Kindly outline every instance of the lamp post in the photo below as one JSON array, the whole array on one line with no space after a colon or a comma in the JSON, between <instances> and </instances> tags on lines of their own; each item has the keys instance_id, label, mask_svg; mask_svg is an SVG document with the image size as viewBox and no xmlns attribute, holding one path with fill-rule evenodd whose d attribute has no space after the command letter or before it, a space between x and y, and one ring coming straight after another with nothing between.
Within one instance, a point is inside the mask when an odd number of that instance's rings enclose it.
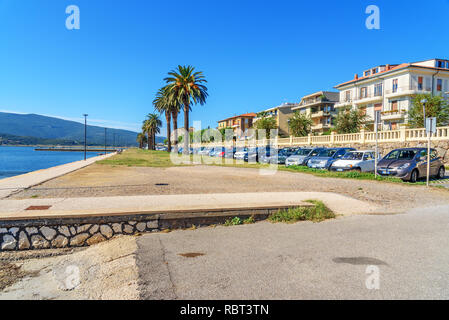
<instances>
[{"instance_id":1,"label":"lamp post","mask_svg":"<svg viewBox=\"0 0 449 320\"><path fill-rule=\"evenodd\" d=\"M88 114L83 114L83 115L85 119L84 137L84 159L86 162L87 156L87 120Z\"/></svg>"},{"instance_id":2,"label":"lamp post","mask_svg":"<svg viewBox=\"0 0 449 320\"><path fill-rule=\"evenodd\" d=\"M105 156L107 152L107 128L105 128Z\"/></svg>"},{"instance_id":3,"label":"lamp post","mask_svg":"<svg viewBox=\"0 0 449 320\"><path fill-rule=\"evenodd\" d=\"M428 102L427 99L424 99L420 101L423 105L423 110L424 126L426 133L428 137L427 156L427 169L426 182L426 186L429 187L430 177L430 155L431 135L431 128L426 128L426 103Z\"/></svg>"}]
</instances>

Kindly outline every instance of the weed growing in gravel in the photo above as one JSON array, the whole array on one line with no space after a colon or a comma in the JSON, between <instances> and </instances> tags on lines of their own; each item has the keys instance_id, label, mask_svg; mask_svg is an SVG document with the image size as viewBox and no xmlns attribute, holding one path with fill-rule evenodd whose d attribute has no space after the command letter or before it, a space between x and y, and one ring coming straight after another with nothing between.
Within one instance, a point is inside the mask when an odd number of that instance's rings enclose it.
<instances>
[{"instance_id":1,"label":"weed growing in gravel","mask_svg":"<svg viewBox=\"0 0 449 320\"><path fill-rule=\"evenodd\" d=\"M238 217L233 217L235 218L226 220L224 226L231 226L240 225L244 222Z\"/></svg>"},{"instance_id":2,"label":"weed growing in gravel","mask_svg":"<svg viewBox=\"0 0 449 320\"><path fill-rule=\"evenodd\" d=\"M248 218L243 221L243 224L254 224L255 222L254 216L252 216Z\"/></svg>"},{"instance_id":3,"label":"weed growing in gravel","mask_svg":"<svg viewBox=\"0 0 449 320\"><path fill-rule=\"evenodd\" d=\"M303 207L293 208L280 210L269 217L269 221L276 223L280 222L289 223L294 223L300 221L307 221L320 222L329 219L335 218L335 215L329 208L328 209L322 201L309 200L305 202L311 203L315 206L309 207Z\"/></svg>"}]
</instances>

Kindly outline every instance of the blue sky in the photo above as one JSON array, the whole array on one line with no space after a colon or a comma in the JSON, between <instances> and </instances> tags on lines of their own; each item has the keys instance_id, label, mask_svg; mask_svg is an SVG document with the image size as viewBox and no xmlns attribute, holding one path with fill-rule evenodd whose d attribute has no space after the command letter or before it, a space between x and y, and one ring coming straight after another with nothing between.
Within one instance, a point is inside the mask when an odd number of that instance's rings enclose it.
<instances>
[{"instance_id":1,"label":"blue sky","mask_svg":"<svg viewBox=\"0 0 449 320\"><path fill-rule=\"evenodd\" d=\"M151 103L167 72L181 64L191 64L207 76L210 96L205 106L194 106L191 120L201 120L204 127L216 127L218 120L238 114L257 111L286 102L298 102L301 96L321 90L332 90L335 85L353 78L354 74L376 65L418 61L433 58L449 58L449 0L413 1L355 1L301 1L199 0L193 1L113 0L0 0L0 110L24 113L37 113L81 121L82 113L89 113L91 124L138 130L145 115L154 110ZM79 6L81 13L81 29L69 31L65 28L66 7L72 4ZM373 3L381 9L381 30L367 30L365 8Z\"/></svg>"}]
</instances>

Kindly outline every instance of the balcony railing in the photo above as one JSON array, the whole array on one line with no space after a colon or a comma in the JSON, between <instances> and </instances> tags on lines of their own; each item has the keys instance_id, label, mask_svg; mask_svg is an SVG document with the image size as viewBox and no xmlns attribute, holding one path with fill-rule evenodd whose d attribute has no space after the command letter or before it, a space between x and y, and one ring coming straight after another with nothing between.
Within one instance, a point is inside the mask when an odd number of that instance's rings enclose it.
<instances>
[{"instance_id":1,"label":"balcony railing","mask_svg":"<svg viewBox=\"0 0 449 320\"><path fill-rule=\"evenodd\" d=\"M422 93L430 92L432 91L431 87L426 86L422 85L413 85L409 86L405 86L393 88L385 91L385 94L389 95L392 94L397 94L413 92L424 92Z\"/></svg>"}]
</instances>

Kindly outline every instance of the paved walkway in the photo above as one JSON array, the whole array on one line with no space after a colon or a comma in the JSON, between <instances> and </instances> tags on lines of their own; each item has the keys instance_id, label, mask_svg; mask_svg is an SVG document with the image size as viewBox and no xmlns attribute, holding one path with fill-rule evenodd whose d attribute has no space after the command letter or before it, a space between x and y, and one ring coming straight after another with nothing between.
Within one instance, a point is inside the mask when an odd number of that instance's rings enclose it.
<instances>
[{"instance_id":1,"label":"paved walkway","mask_svg":"<svg viewBox=\"0 0 449 320\"><path fill-rule=\"evenodd\" d=\"M23 189L29 188L42 183L88 166L95 162L110 157L116 153L112 153L105 155L90 158L85 161L83 160L41 170L31 172L26 174L4 179L0 180L0 199L5 198L14 193Z\"/></svg>"},{"instance_id":2,"label":"paved walkway","mask_svg":"<svg viewBox=\"0 0 449 320\"><path fill-rule=\"evenodd\" d=\"M33 218L40 217L71 217L132 214L137 213L153 213L202 210L213 209L240 209L303 205L305 200L321 200L337 214L346 215L379 212L379 208L365 202L334 193L318 192L269 192L267 193L247 193L166 195L138 196L98 197L90 198L29 199L23 200L0 200L0 220ZM29 206L51 206L49 210L41 211L25 211Z\"/></svg>"}]
</instances>

